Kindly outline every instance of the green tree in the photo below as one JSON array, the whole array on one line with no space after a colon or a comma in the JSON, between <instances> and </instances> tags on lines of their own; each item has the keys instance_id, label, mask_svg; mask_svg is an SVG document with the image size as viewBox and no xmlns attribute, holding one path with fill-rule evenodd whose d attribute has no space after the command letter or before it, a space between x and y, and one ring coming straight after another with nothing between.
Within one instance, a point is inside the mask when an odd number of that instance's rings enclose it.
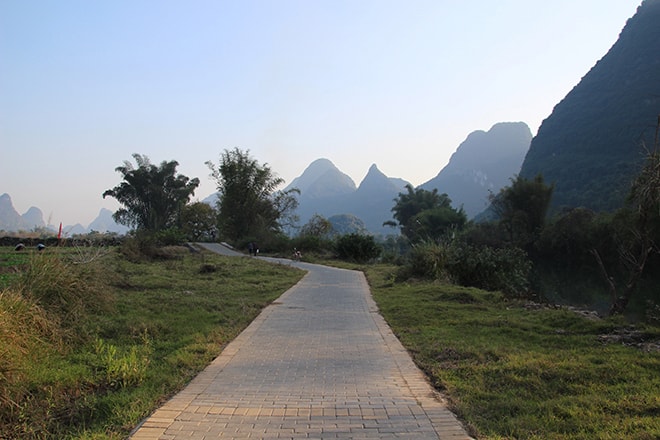
<instances>
[{"instance_id":1,"label":"green tree","mask_svg":"<svg viewBox=\"0 0 660 440\"><path fill-rule=\"evenodd\" d=\"M511 242L522 247L528 246L541 231L545 221L555 185L546 185L542 176L538 175L531 180L518 176L511 180L512 184L500 190L499 194L491 198L492 208L499 219L500 224L506 231Z\"/></svg>"},{"instance_id":2,"label":"green tree","mask_svg":"<svg viewBox=\"0 0 660 440\"><path fill-rule=\"evenodd\" d=\"M599 242L603 245L598 228L599 216L592 210L582 207L567 210L561 213L545 226L535 244L536 253L543 260L543 264L558 269L565 273L574 273L582 276L593 267L594 261L590 250Z\"/></svg>"},{"instance_id":3,"label":"green tree","mask_svg":"<svg viewBox=\"0 0 660 440\"><path fill-rule=\"evenodd\" d=\"M308 236L321 238L326 236L332 232L333 227L329 220L322 216L318 214L314 214L306 224L301 227L300 234L302 236Z\"/></svg>"},{"instance_id":4,"label":"green tree","mask_svg":"<svg viewBox=\"0 0 660 440\"><path fill-rule=\"evenodd\" d=\"M450 199L447 194L439 194L437 188L430 191L419 188L415 189L409 183L406 187L407 193L400 193L392 210L396 223L390 221L384 224L395 226L400 226L402 234L414 242L422 240L437 240L450 230L463 228L467 222L467 217L462 208L458 210L452 208Z\"/></svg>"},{"instance_id":5,"label":"green tree","mask_svg":"<svg viewBox=\"0 0 660 440\"><path fill-rule=\"evenodd\" d=\"M421 212L417 215L413 217L413 224L418 225L414 232L415 242L429 238L436 241L447 234L451 231L457 231L463 229L467 222L467 217L462 209L458 210L447 206L430 209Z\"/></svg>"},{"instance_id":6,"label":"green tree","mask_svg":"<svg viewBox=\"0 0 660 440\"><path fill-rule=\"evenodd\" d=\"M337 238L335 249L339 258L360 263L365 263L378 257L382 251L381 247L377 244L373 236L352 233L344 235Z\"/></svg>"},{"instance_id":7,"label":"green tree","mask_svg":"<svg viewBox=\"0 0 660 440\"><path fill-rule=\"evenodd\" d=\"M103 194L103 198L109 196L114 198L123 206L113 214L114 220L118 223L140 230L157 231L177 226L181 210L187 203L199 184L199 179L195 178L191 179L181 174L176 175L177 161L164 161L158 166L152 164L146 155L133 154L137 167L128 161L114 170L123 175L123 182L111 189L106 190Z\"/></svg>"},{"instance_id":8,"label":"green tree","mask_svg":"<svg viewBox=\"0 0 660 440\"><path fill-rule=\"evenodd\" d=\"M332 244L330 237L334 231L331 223L324 217L318 214L314 214L300 229L296 237L292 239L290 243L293 247L294 251L313 252L324 252L332 249Z\"/></svg>"},{"instance_id":9,"label":"green tree","mask_svg":"<svg viewBox=\"0 0 660 440\"><path fill-rule=\"evenodd\" d=\"M192 241L196 241L211 240L215 238L217 216L215 211L209 204L202 202L195 202L184 207L181 213L181 227L187 238Z\"/></svg>"},{"instance_id":10,"label":"green tree","mask_svg":"<svg viewBox=\"0 0 660 440\"><path fill-rule=\"evenodd\" d=\"M205 162L211 171L211 176L216 182L219 194L218 207L218 226L222 235L230 241L235 241L249 237L255 238L280 233L284 225L292 216L298 204L294 194L298 193L297 189L276 192L277 187L284 183L283 179L277 177L267 164L261 165L249 155L249 151L244 151L237 148L231 150L226 150L221 154L218 166L209 161Z\"/></svg>"}]
</instances>

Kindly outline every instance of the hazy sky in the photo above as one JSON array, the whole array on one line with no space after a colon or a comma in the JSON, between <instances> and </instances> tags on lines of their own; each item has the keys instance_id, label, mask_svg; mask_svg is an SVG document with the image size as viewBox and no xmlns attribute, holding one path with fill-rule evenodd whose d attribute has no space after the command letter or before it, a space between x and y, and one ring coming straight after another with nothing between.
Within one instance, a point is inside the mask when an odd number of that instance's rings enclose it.
<instances>
[{"instance_id":1,"label":"hazy sky","mask_svg":"<svg viewBox=\"0 0 660 440\"><path fill-rule=\"evenodd\" d=\"M134 153L146 154L154 163L177 159L180 173L202 180L194 198L202 199L216 190L204 161L217 161L222 150L240 147L290 183L315 159L326 157L359 184L373 162L388 176L404 178L417 186L436 176L460 143L474 130L486 130L499 121L525 121L535 135L540 123L612 45L642 0L350 0L172 1L158 0L54 1L0 0L0 193L9 193L19 214L36 205L51 224L89 224L103 207L116 210L114 199L102 200L102 192L121 183L121 175L113 170Z\"/></svg>"}]
</instances>

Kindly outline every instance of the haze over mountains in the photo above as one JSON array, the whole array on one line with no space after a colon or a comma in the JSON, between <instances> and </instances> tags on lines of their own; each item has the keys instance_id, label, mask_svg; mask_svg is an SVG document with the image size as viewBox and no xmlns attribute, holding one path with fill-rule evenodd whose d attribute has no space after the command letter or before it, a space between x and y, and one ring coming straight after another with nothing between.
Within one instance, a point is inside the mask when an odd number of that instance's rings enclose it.
<instances>
[{"instance_id":1,"label":"haze over mountains","mask_svg":"<svg viewBox=\"0 0 660 440\"><path fill-rule=\"evenodd\" d=\"M382 227L383 222L391 219L390 210L394 204L393 199L402 191L408 182L401 179L387 177L379 170L375 164L371 166L366 176L358 188L351 178L342 172L329 159L318 159L308 166L301 176L295 179L285 189L296 188L300 190L298 214L303 225L316 213L326 218L341 214L350 214L362 220L369 231L375 233L391 232L391 228Z\"/></svg>"},{"instance_id":2,"label":"haze over mountains","mask_svg":"<svg viewBox=\"0 0 660 440\"><path fill-rule=\"evenodd\" d=\"M353 223L374 234L386 234L397 233L390 227L382 226L385 221L392 220L392 208L398 195L411 183L401 178L388 177L373 164L358 187L351 178L336 167L329 159L321 158L311 163L300 176L294 179L285 189L296 188L300 189L298 214L301 226L315 214L328 218L335 216L345 216L337 220L345 222L355 216ZM452 156L447 166L440 171L438 176L423 185L425 189L437 188L440 193L448 192L456 207L463 206L469 216L475 215L484 209L490 191L496 192L508 182L508 178L518 171L532 135L526 123L498 123L487 132L479 131L471 133ZM22 229L27 231L46 226L39 208L32 208L22 217L13 209L10 196L5 193L0 201L0 228L9 231ZM63 231L68 235L80 234L91 231L125 233L127 228L114 222L111 211L103 208L95 221L87 227L80 225L66 226ZM213 206L218 196L212 195L203 201Z\"/></svg>"},{"instance_id":3,"label":"haze over mountains","mask_svg":"<svg viewBox=\"0 0 660 440\"><path fill-rule=\"evenodd\" d=\"M475 216L487 207L490 192L496 193L510 182L510 178L517 174L532 137L530 129L524 122L495 124L488 132L479 130L470 134L451 157L449 162L434 178L419 187L429 190L437 189L439 193L447 193L456 208L463 207L469 217ZM286 189L296 188L300 190L298 214L302 225L316 213L327 218L337 214L350 214L364 221L367 231L384 234L393 233L392 228L383 226L384 221L392 220L392 209L398 196L410 183L403 179L385 176L374 163L359 186L327 159L319 159L309 165L302 175L291 182Z\"/></svg>"},{"instance_id":4,"label":"haze over mountains","mask_svg":"<svg viewBox=\"0 0 660 440\"><path fill-rule=\"evenodd\" d=\"M529 129L524 122L497 123L487 131L480 130L469 134L436 177L423 184L421 188L449 194L455 208L462 207L470 219L487 208L489 193L496 193L517 174L530 179L541 173L547 182L556 185L552 202L554 209L583 206L596 210L613 210L622 206L632 181L644 158L642 143L648 148L653 147L653 138L660 113L660 0L645 0L623 29L618 40L608 52L556 106L533 139ZM399 193L405 190L406 180L385 176L374 163L359 186L328 159L318 159L310 164L288 187L301 189L298 214L302 225L316 213L327 218L338 214L350 214L362 220L371 233L393 233L392 229L381 225L392 218L391 209ZM29 230L45 226L42 212L34 206L21 216L13 208L9 195L0 196L0 228L9 231L19 229ZM114 224L109 210L101 210L98 219L86 228L78 225L68 230L118 231L123 226ZM391 154L415 154L402 148ZM204 201L212 203L214 196Z\"/></svg>"},{"instance_id":5,"label":"haze over mountains","mask_svg":"<svg viewBox=\"0 0 660 440\"><path fill-rule=\"evenodd\" d=\"M532 134L528 126L524 122L496 123L488 132L480 131L472 132L451 157L447 166L443 168L436 177L419 186L427 190L438 189L439 194L446 193L454 203L454 207L462 207L470 219L488 208L490 194L497 194L501 188L510 184L510 180L519 170L532 139Z\"/></svg>"},{"instance_id":6,"label":"haze over mountains","mask_svg":"<svg viewBox=\"0 0 660 440\"><path fill-rule=\"evenodd\" d=\"M59 225L47 224L43 216L43 212L38 207L31 207L22 215L17 212L14 207L10 195L5 193L0 196L0 230L9 231L31 231L43 229L47 229L55 233L59 230ZM127 232L128 228L115 222L112 217L113 212L107 209L101 209L98 216L86 227L80 224L63 226L63 235L68 236L87 233L92 231L101 232L112 232L123 234Z\"/></svg>"}]
</instances>

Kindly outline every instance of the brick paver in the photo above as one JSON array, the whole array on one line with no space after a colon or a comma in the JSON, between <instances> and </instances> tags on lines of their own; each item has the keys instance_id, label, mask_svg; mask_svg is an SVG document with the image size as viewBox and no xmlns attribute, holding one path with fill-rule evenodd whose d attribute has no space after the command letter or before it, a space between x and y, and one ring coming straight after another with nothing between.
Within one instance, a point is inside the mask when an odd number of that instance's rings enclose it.
<instances>
[{"instance_id":1,"label":"brick paver","mask_svg":"<svg viewBox=\"0 0 660 440\"><path fill-rule=\"evenodd\" d=\"M430 386L378 312L362 273L302 263L290 263L310 271L301 281L264 310L250 326L225 348L221 354L183 390L145 420L132 434L132 440L195 440L225 438L244 439L470 439L463 427Z\"/></svg>"}]
</instances>

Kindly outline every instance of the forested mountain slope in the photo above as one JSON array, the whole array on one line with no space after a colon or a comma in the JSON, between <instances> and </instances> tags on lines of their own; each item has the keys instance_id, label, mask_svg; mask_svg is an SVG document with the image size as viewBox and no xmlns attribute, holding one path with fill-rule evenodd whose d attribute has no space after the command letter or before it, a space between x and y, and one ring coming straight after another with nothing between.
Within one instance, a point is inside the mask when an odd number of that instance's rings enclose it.
<instances>
[{"instance_id":1,"label":"forested mountain slope","mask_svg":"<svg viewBox=\"0 0 660 440\"><path fill-rule=\"evenodd\" d=\"M489 204L489 195L498 193L501 188L510 184L510 179L519 172L523 160L529 148L532 135L528 126L523 122L496 123L488 132L480 130L470 133L451 157L449 163L441 170L437 176L420 186L423 189L431 191L436 188L440 194L446 193L452 201L453 207L462 207L470 219L486 209Z\"/></svg>"},{"instance_id":2,"label":"forested mountain slope","mask_svg":"<svg viewBox=\"0 0 660 440\"><path fill-rule=\"evenodd\" d=\"M623 205L633 177L640 169L644 156L643 144L651 148L660 109L660 0L645 0L625 26L617 41L609 51L582 79L579 83L554 109L552 113L542 124L537 135L532 141L520 172L521 177L532 178L541 172L546 182L555 184L553 208L582 206L597 210L613 210Z\"/></svg>"}]
</instances>

